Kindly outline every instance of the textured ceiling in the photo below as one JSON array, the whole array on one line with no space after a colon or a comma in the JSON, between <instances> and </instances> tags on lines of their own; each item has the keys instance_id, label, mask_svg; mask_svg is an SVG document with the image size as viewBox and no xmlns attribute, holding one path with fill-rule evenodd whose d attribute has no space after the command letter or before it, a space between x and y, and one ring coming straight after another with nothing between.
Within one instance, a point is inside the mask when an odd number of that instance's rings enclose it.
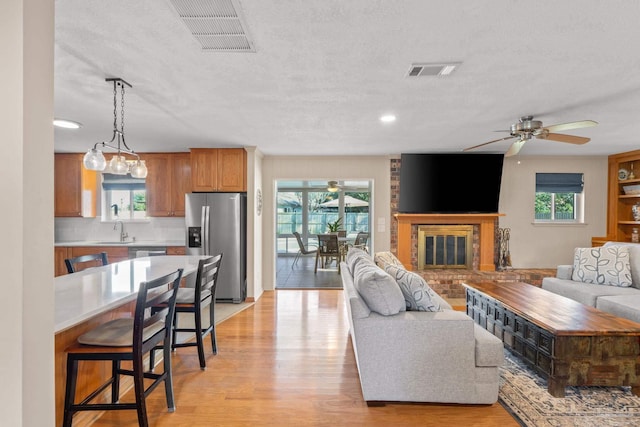
<instances>
[{"instance_id":1,"label":"textured ceiling","mask_svg":"<svg viewBox=\"0 0 640 427\"><path fill-rule=\"evenodd\" d=\"M192 147L256 146L267 155L381 155L408 152L453 152L507 135L500 132L527 114L547 125L589 119L599 122L599 126L564 132L592 138L585 146L533 139L526 144L519 155L606 155L640 148L640 37L640 2L615 0L522 1L518 0L443 1L413 0L238 0L255 52L204 52L169 0L56 0L55 35L55 116L82 122L80 130L55 129L55 152L85 151L95 143L111 139L113 124L113 87L103 79L119 76L134 86L125 94L125 131L127 142L135 151L184 151ZM406 77L412 63L462 62L458 69L449 77ZM513 140L492 144L476 151L506 152ZM383 124L377 119L388 112L397 115L396 123Z\"/></svg>"}]
</instances>

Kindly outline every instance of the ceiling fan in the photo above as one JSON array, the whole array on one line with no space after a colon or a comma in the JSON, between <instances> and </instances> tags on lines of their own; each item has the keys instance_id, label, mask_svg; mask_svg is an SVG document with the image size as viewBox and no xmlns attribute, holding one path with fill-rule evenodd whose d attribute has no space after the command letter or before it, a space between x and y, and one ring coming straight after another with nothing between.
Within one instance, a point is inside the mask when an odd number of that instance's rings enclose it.
<instances>
[{"instance_id":1,"label":"ceiling fan","mask_svg":"<svg viewBox=\"0 0 640 427\"><path fill-rule=\"evenodd\" d=\"M327 191L332 192L337 192L341 191L342 187L342 185L339 185L337 181L335 181L331 180L333 181L328 181L327 186Z\"/></svg>"},{"instance_id":2,"label":"ceiling fan","mask_svg":"<svg viewBox=\"0 0 640 427\"><path fill-rule=\"evenodd\" d=\"M533 120L533 116L522 116L517 123L511 125L511 129L505 132L510 132L509 136L466 148L462 151L467 151L491 144L497 142L517 138L505 154L505 157L516 155L527 141L533 138L544 139L580 145L588 142L591 138L562 134L555 132L594 126L598 124L595 120L587 120L557 124L544 127L542 121L537 120Z\"/></svg>"}]
</instances>

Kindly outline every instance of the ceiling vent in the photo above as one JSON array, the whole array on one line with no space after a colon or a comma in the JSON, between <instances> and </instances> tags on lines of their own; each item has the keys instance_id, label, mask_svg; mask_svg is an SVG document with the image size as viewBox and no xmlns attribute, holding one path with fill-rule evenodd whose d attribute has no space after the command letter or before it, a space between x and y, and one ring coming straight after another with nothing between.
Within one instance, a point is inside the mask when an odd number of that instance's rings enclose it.
<instances>
[{"instance_id":1,"label":"ceiling vent","mask_svg":"<svg viewBox=\"0 0 640 427\"><path fill-rule=\"evenodd\" d=\"M411 65L407 75L409 77L443 76L447 76L453 73L454 70L462 63L458 62L456 63L450 63L428 64L420 64L416 63Z\"/></svg>"},{"instance_id":2,"label":"ceiling vent","mask_svg":"<svg viewBox=\"0 0 640 427\"><path fill-rule=\"evenodd\" d=\"M247 33L247 27L241 14L241 8L238 0L170 0L173 6L188 29L206 52L255 52L254 46Z\"/></svg>"}]
</instances>

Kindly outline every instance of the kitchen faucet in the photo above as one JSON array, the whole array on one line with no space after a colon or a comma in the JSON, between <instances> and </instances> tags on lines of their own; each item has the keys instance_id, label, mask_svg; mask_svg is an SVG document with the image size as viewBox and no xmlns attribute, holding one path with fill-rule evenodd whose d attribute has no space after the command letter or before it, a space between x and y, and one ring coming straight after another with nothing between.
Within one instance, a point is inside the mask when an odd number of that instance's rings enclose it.
<instances>
[{"instance_id":1,"label":"kitchen faucet","mask_svg":"<svg viewBox=\"0 0 640 427\"><path fill-rule=\"evenodd\" d=\"M121 227L120 230L120 242L124 242L128 235L129 234L124 231L124 225L123 221L119 220L115 222L114 227L113 229L116 230L119 222Z\"/></svg>"}]
</instances>

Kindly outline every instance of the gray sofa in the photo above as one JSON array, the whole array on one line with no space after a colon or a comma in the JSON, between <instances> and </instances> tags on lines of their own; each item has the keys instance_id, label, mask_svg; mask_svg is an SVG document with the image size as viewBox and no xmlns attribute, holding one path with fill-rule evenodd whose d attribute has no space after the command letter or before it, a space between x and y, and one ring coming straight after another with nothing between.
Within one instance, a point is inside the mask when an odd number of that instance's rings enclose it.
<instances>
[{"instance_id":1,"label":"gray sofa","mask_svg":"<svg viewBox=\"0 0 640 427\"><path fill-rule=\"evenodd\" d=\"M587 266L581 265L579 260L581 257L574 255L574 265L558 265L556 277L548 277L543 279L541 288L618 316L640 323L640 244L617 242L606 242L602 248L587 248L596 251L610 251L621 260L616 267L609 267L603 261ZM616 275L622 278L618 282L624 282L623 287L619 284L602 284L585 282L585 278L576 273L575 266L579 268L587 267L599 277L605 277L597 272L599 268L601 272L608 268L616 270ZM628 253L628 273L626 273L627 262L623 260L625 253ZM628 284L625 280L631 281L630 286L624 286Z\"/></svg>"},{"instance_id":2,"label":"gray sofa","mask_svg":"<svg viewBox=\"0 0 640 427\"><path fill-rule=\"evenodd\" d=\"M394 401L472 404L491 404L497 401L499 385L499 368L504 360L503 344L500 340L479 326L463 312L453 310L447 302L429 289L428 302L420 307L439 311L407 311L410 305L391 275L375 264L372 257L363 251L349 249L346 259L342 264L342 280L350 328L350 333L358 369L363 396L368 405L372 406ZM407 273L396 258L393 267L398 275Z\"/></svg>"}]
</instances>

